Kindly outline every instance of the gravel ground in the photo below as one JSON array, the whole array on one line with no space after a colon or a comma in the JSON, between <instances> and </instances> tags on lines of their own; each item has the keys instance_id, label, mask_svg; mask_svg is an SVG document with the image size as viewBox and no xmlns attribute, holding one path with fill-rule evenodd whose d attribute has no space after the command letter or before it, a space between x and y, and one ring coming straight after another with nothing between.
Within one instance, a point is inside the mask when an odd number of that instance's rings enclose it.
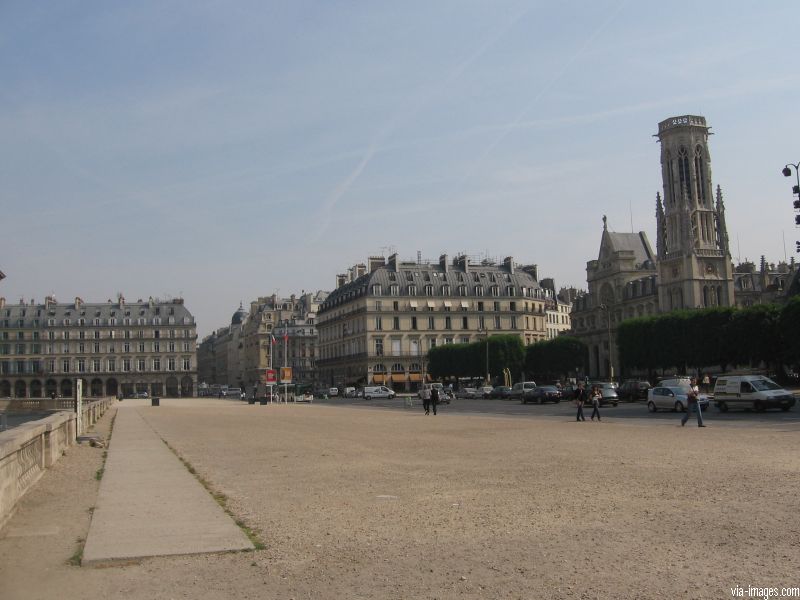
<instances>
[{"instance_id":1,"label":"gravel ground","mask_svg":"<svg viewBox=\"0 0 800 600\"><path fill-rule=\"evenodd\" d=\"M604 420L600 422L448 414L425 417L420 410L374 410L312 405L253 406L216 400L181 401L139 409L147 421L216 491L225 494L229 510L257 533L266 549L253 552L148 559L102 570L68 565L86 534L98 487L94 476L102 461L102 450L83 446L70 450L22 501L15 517L0 534L0 596L4 598L319 598L732 598L730 587L800 587L800 522L797 517L800 467L800 442L797 425L697 428ZM107 433L110 414L99 423L98 431Z\"/></svg>"}]
</instances>

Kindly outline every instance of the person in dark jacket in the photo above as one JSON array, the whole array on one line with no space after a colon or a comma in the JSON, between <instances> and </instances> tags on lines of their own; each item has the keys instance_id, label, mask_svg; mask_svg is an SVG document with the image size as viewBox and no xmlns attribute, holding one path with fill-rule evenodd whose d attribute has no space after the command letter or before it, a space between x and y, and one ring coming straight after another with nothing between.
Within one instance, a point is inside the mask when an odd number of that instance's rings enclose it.
<instances>
[{"instance_id":1,"label":"person in dark jacket","mask_svg":"<svg viewBox=\"0 0 800 600\"><path fill-rule=\"evenodd\" d=\"M431 399L430 401L434 416L437 414L437 408L439 397L439 392L438 388L431 388Z\"/></svg>"},{"instance_id":2,"label":"person in dark jacket","mask_svg":"<svg viewBox=\"0 0 800 600\"><path fill-rule=\"evenodd\" d=\"M599 387L593 386L591 391L590 398L593 408L590 420L594 421L596 415L598 421L601 421L600 413L599 409L602 398L602 394Z\"/></svg>"},{"instance_id":3,"label":"person in dark jacket","mask_svg":"<svg viewBox=\"0 0 800 600\"><path fill-rule=\"evenodd\" d=\"M587 396L585 388L583 382L579 382L578 387L575 394L575 399L577 407L576 421L585 421L585 417L583 413L583 407Z\"/></svg>"}]
</instances>

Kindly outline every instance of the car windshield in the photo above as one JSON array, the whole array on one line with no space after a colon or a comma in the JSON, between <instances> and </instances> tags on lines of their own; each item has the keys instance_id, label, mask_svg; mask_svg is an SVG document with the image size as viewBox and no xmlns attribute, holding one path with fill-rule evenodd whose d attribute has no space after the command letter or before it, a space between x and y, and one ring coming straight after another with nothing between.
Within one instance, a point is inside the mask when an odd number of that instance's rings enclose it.
<instances>
[{"instance_id":1,"label":"car windshield","mask_svg":"<svg viewBox=\"0 0 800 600\"><path fill-rule=\"evenodd\" d=\"M762 391L777 390L782 389L781 387L770 379L765 378L761 379L753 380L750 382L754 388L758 391Z\"/></svg>"},{"instance_id":2,"label":"car windshield","mask_svg":"<svg viewBox=\"0 0 800 600\"><path fill-rule=\"evenodd\" d=\"M557 388L554 386L540 386L539 390L540 389L544 391L550 391L548 392L557 391Z\"/></svg>"}]
</instances>

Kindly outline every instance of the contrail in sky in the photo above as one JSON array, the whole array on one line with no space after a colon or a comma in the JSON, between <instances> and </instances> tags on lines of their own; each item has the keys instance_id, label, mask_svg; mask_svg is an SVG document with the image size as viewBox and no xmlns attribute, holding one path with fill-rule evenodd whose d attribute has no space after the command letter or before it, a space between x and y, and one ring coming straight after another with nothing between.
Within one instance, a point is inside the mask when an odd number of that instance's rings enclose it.
<instances>
[{"instance_id":1,"label":"contrail in sky","mask_svg":"<svg viewBox=\"0 0 800 600\"><path fill-rule=\"evenodd\" d=\"M460 63L441 82L419 98L411 110L397 113L390 119L373 139L359 162L353 170L333 191L325 201L322 208L322 222L315 238L320 239L330 224L331 216L336 205L358 179L374 156L378 152L383 141L392 134L400 123L413 117L438 95L460 77L468 67L483 55L503 36L529 11L531 7L524 7L519 10L504 24L491 34L464 60Z\"/></svg>"}]
</instances>

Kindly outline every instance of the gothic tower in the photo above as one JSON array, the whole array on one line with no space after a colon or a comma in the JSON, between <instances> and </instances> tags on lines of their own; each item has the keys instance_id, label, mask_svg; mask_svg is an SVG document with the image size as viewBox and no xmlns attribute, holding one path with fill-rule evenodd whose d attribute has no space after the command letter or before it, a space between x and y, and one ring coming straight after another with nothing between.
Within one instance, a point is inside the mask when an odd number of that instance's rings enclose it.
<instances>
[{"instance_id":1,"label":"gothic tower","mask_svg":"<svg viewBox=\"0 0 800 600\"><path fill-rule=\"evenodd\" d=\"M682 308L697 308L734 305L733 288L733 268L729 248L721 191L719 186L714 199L711 177L711 164L708 143L709 130L704 117L688 115L666 119L659 124L658 138L661 145L661 161L664 198L657 194L657 251L659 270L659 302L662 312Z\"/></svg>"}]
</instances>

